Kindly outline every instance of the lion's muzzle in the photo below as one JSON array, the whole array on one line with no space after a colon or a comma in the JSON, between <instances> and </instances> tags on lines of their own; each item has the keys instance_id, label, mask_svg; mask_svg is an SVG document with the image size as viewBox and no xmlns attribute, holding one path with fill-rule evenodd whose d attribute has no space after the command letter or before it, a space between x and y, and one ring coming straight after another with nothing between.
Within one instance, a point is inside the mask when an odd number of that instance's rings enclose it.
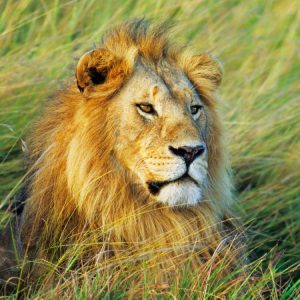
<instances>
[{"instance_id":1,"label":"lion's muzzle","mask_svg":"<svg viewBox=\"0 0 300 300\"><path fill-rule=\"evenodd\" d=\"M193 147L169 147L170 152L174 155L173 158L178 163L171 163L165 167L165 174L171 174L163 179L151 180L147 181L147 186L150 194L156 197L158 201L174 206L175 205L194 205L199 202L200 202L203 197L207 179L207 162L206 147L203 145L198 145ZM162 174L157 172L157 178L161 178ZM151 163L147 166L151 168ZM155 171L153 167L151 171Z\"/></svg>"}]
</instances>

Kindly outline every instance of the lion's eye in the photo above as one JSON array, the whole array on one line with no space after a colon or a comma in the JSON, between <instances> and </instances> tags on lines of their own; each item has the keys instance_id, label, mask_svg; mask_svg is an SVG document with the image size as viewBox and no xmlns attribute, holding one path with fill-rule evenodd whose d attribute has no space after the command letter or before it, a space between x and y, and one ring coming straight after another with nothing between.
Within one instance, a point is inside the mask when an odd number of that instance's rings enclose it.
<instances>
[{"instance_id":1,"label":"lion's eye","mask_svg":"<svg viewBox=\"0 0 300 300\"><path fill-rule=\"evenodd\" d=\"M203 107L200 105L194 105L189 109L191 109L191 113L192 115L196 115Z\"/></svg>"},{"instance_id":2,"label":"lion's eye","mask_svg":"<svg viewBox=\"0 0 300 300\"><path fill-rule=\"evenodd\" d=\"M156 112L151 104L145 104L141 103L143 104L138 104L136 105L138 108L139 109L143 112L149 114L155 114Z\"/></svg>"}]
</instances>

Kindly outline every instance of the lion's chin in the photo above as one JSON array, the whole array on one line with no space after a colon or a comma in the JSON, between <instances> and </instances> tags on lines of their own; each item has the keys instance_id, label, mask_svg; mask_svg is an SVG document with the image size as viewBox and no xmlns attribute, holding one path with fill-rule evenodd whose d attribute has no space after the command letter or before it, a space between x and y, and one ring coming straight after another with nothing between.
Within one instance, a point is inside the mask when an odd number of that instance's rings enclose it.
<instances>
[{"instance_id":1,"label":"lion's chin","mask_svg":"<svg viewBox=\"0 0 300 300\"><path fill-rule=\"evenodd\" d=\"M156 197L159 202L166 204L170 206L193 206L199 203L203 197L203 193L201 188L194 182L190 180L186 180L180 181L171 182L161 188L158 195Z\"/></svg>"}]
</instances>

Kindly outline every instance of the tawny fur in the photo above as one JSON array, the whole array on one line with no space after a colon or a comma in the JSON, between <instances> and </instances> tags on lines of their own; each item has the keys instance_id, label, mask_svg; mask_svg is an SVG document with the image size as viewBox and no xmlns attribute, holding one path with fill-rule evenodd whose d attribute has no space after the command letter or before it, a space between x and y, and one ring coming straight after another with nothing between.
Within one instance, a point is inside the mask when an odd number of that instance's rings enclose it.
<instances>
[{"instance_id":1,"label":"tawny fur","mask_svg":"<svg viewBox=\"0 0 300 300\"><path fill-rule=\"evenodd\" d=\"M30 175L29 195L22 215L21 236L24 252L33 258L51 257L50 245L82 242L88 239L95 242L92 248L94 254L105 259L100 253L105 248L110 257L120 255L124 249L127 255L132 256L136 253L162 252L163 263L174 261L180 257L193 256L192 264L196 267L212 257L217 249L228 247L229 242L223 242L227 231L222 221L230 218L231 188L227 170L227 161L223 141L223 127L216 108L217 104L215 92L221 81L222 72L218 63L207 54L193 55L186 49L171 46L162 27L154 28L142 22L124 24L108 33L100 47L91 51L81 58L77 66L76 77L48 103L43 114L37 121L28 140L29 151L28 164ZM112 106L115 96L122 92L122 88L130 78L140 60L159 72L160 61L165 61L187 76L205 103L208 113L208 174L209 182L207 198L195 206L174 208L153 201L146 191L135 187L135 178L127 168L111 158L117 133L117 123ZM87 70L92 67L108 76L103 84L93 84Z\"/></svg>"}]
</instances>

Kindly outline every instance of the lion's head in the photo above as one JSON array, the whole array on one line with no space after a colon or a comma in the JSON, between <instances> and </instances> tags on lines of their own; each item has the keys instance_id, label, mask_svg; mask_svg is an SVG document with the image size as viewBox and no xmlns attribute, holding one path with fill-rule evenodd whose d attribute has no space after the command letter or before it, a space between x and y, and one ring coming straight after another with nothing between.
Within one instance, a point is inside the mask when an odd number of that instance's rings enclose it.
<instances>
[{"instance_id":1,"label":"lion's head","mask_svg":"<svg viewBox=\"0 0 300 300\"><path fill-rule=\"evenodd\" d=\"M114 160L115 164L128 171L131 188L141 191L151 199L171 206L184 205L196 205L209 196L209 191L213 186L218 172L217 168L223 167L223 149L220 140L219 120L216 115L214 93L221 80L222 72L217 62L207 55L189 55L185 52L177 52L169 48L166 39L155 32L146 32L128 25L120 28L110 34L106 39L103 46L88 53L81 58L78 64L76 74L79 88L88 101L109 101L106 113L106 126L115 133L111 151L110 159ZM107 100L102 100L104 91Z\"/></svg>"},{"instance_id":2,"label":"lion's head","mask_svg":"<svg viewBox=\"0 0 300 300\"><path fill-rule=\"evenodd\" d=\"M118 120L118 134L112 151L116 158L132 175L135 184L143 187L154 200L170 205L194 205L200 202L205 195L207 184L208 153L207 148L207 113L205 105L191 83L183 72L174 66L160 63L154 67L148 64L141 59L137 64L131 77L123 88L121 93L114 98L110 112L115 114Z\"/></svg>"},{"instance_id":3,"label":"lion's head","mask_svg":"<svg viewBox=\"0 0 300 300\"><path fill-rule=\"evenodd\" d=\"M222 127L216 107L218 103L215 93L222 79L222 72L218 63L208 54L195 55L184 48L171 47L162 28L153 28L144 22L125 23L109 33L100 46L81 57L76 68L76 78L49 103L43 115L37 122L29 139L29 155L30 175L27 201L23 215L22 227L24 244L41 236L41 228L46 232L43 236L50 241L54 238L52 232L62 233L86 230L87 223L90 229L101 228L101 241L105 241L104 232L109 231L110 248L114 249L119 242L125 241L127 245L133 244L134 249L138 248L141 242L158 239L160 245L200 243L216 247L222 239L222 219L229 215L230 185L226 169L226 153L222 140Z\"/></svg>"}]
</instances>

